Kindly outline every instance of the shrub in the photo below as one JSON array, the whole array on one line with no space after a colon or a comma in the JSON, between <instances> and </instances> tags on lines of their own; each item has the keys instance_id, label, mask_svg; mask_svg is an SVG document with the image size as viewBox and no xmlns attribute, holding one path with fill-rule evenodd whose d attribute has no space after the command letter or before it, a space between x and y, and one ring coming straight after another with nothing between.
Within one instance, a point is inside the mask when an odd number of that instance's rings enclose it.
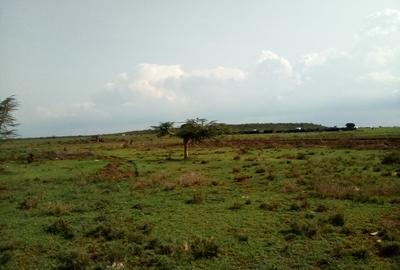
<instances>
[{"instance_id":1,"label":"shrub","mask_svg":"<svg viewBox=\"0 0 400 270\"><path fill-rule=\"evenodd\" d=\"M232 170L233 173L238 173L242 170L240 168L236 167L235 166Z\"/></svg>"},{"instance_id":2,"label":"shrub","mask_svg":"<svg viewBox=\"0 0 400 270\"><path fill-rule=\"evenodd\" d=\"M29 197L27 198L26 198L20 203L19 208L22 209L27 210L38 207L39 199L38 197Z\"/></svg>"},{"instance_id":3,"label":"shrub","mask_svg":"<svg viewBox=\"0 0 400 270\"><path fill-rule=\"evenodd\" d=\"M274 210L278 209L279 205L278 203L274 202L264 202L260 204L259 208L263 210L273 211Z\"/></svg>"},{"instance_id":4,"label":"shrub","mask_svg":"<svg viewBox=\"0 0 400 270\"><path fill-rule=\"evenodd\" d=\"M61 216L62 215L69 213L75 210L76 209L75 205L69 204L70 203L54 202L50 202L45 205L45 211L47 215Z\"/></svg>"},{"instance_id":5,"label":"shrub","mask_svg":"<svg viewBox=\"0 0 400 270\"><path fill-rule=\"evenodd\" d=\"M383 243L380 247L379 251L379 255L383 257L391 257L400 255L400 244L397 242L390 242L386 243Z\"/></svg>"},{"instance_id":6,"label":"shrub","mask_svg":"<svg viewBox=\"0 0 400 270\"><path fill-rule=\"evenodd\" d=\"M243 174L239 174L235 176L234 179L236 182L242 182L249 178L247 175Z\"/></svg>"},{"instance_id":7,"label":"shrub","mask_svg":"<svg viewBox=\"0 0 400 270\"><path fill-rule=\"evenodd\" d=\"M204 203L205 199L203 194L199 193L194 193L196 194L193 194L192 198L189 199L185 202L188 204L199 204Z\"/></svg>"},{"instance_id":8,"label":"shrub","mask_svg":"<svg viewBox=\"0 0 400 270\"><path fill-rule=\"evenodd\" d=\"M267 174L266 179L270 181L274 180L276 177L275 173L271 171L270 170Z\"/></svg>"},{"instance_id":9,"label":"shrub","mask_svg":"<svg viewBox=\"0 0 400 270\"><path fill-rule=\"evenodd\" d=\"M89 258L88 254L85 253L79 250L74 250L58 255L58 259L60 263L56 269L61 270L82 270L86 269L90 262L90 258Z\"/></svg>"},{"instance_id":10,"label":"shrub","mask_svg":"<svg viewBox=\"0 0 400 270\"><path fill-rule=\"evenodd\" d=\"M66 239L72 239L74 236L74 230L72 226L69 223L62 219L58 219L57 221L45 228L45 231L52 234L59 235Z\"/></svg>"},{"instance_id":11,"label":"shrub","mask_svg":"<svg viewBox=\"0 0 400 270\"><path fill-rule=\"evenodd\" d=\"M326 212L328 209L328 207L324 205L320 204L319 204L315 210L317 212Z\"/></svg>"},{"instance_id":12,"label":"shrub","mask_svg":"<svg viewBox=\"0 0 400 270\"><path fill-rule=\"evenodd\" d=\"M164 255L158 255L153 257L152 257L150 265L151 264L155 269L162 270L171 270L176 269L176 266L174 260Z\"/></svg>"},{"instance_id":13,"label":"shrub","mask_svg":"<svg viewBox=\"0 0 400 270\"><path fill-rule=\"evenodd\" d=\"M290 229L282 231L285 235L289 234L293 234L298 235L305 236L309 238L313 238L314 237L319 233L318 227L316 224L301 222L303 221L297 221L299 222L294 222L290 224Z\"/></svg>"},{"instance_id":14,"label":"shrub","mask_svg":"<svg viewBox=\"0 0 400 270\"><path fill-rule=\"evenodd\" d=\"M326 198L345 199L349 199L353 198L354 195L358 193L354 186L349 184L348 182L342 181L325 180L321 179L317 179L313 181L313 189L317 197Z\"/></svg>"},{"instance_id":15,"label":"shrub","mask_svg":"<svg viewBox=\"0 0 400 270\"><path fill-rule=\"evenodd\" d=\"M345 223L344 215L340 213L336 213L336 214L331 215L328 220L330 224L332 224L334 226L343 226Z\"/></svg>"},{"instance_id":16,"label":"shrub","mask_svg":"<svg viewBox=\"0 0 400 270\"><path fill-rule=\"evenodd\" d=\"M194 186L203 185L207 183L207 179L201 174L197 172L191 171L186 173L185 173L179 177L178 182L180 186L187 187Z\"/></svg>"},{"instance_id":17,"label":"shrub","mask_svg":"<svg viewBox=\"0 0 400 270\"><path fill-rule=\"evenodd\" d=\"M353 250L350 252L352 256L358 259L364 259L364 260L368 258L369 254L368 250L364 248L358 248L354 250Z\"/></svg>"},{"instance_id":18,"label":"shrub","mask_svg":"<svg viewBox=\"0 0 400 270\"><path fill-rule=\"evenodd\" d=\"M210 258L218 256L219 247L218 246L213 237L209 238L201 238L197 237L190 243L190 248L192 256L196 259L206 258Z\"/></svg>"},{"instance_id":19,"label":"shrub","mask_svg":"<svg viewBox=\"0 0 400 270\"><path fill-rule=\"evenodd\" d=\"M95 227L90 229L85 235L85 236L93 238L102 238L107 241L117 240L121 239L125 239L131 242L138 243L138 244L142 243L146 235L150 234L151 230L152 230L152 226L146 223L138 225L132 224L125 221L118 221L111 223L106 222L99 225Z\"/></svg>"},{"instance_id":20,"label":"shrub","mask_svg":"<svg viewBox=\"0 0 400 270\"><path fill-rule=\"evenodd\" d=\"M258 170L257 168L255 172L258 174L265 173L266 170L263 168L258 168Z\"/></svg>"},{"instance_id":21,"label":"shrub","mask_svg":"<svg viewBox=\"0 0 400 270\"><path fill-rule=\"evenodd\" d=\"M306 158L306 154L302 152L299 152L298 154L297 152L296 159L300 160L304 160Z\"/></svg>"},{"instance_id":22,"label":"shrub","mask_svg":"<svg viewBox=\"0 0 400 270\"><path fill-rule=\"evenodd\" d=\"M396 164L400 164L400 153L390 153L383 157L381 163L387 165Z\"/></svg>"},{"instance_id":23,"label":"shrub","mask_svg":"<svg viewBox=\"0 0 400 270\"><path fill-rule=\"evenodd\" d=\"M243 242L247 242L249 237L248 236L247 234L243 233L236 233L235 236L236 237L238 241Z\"/></svg>"},{"instance_id":24,"label":"shrub","mask_svg":"<svg viewBox=\"0 0 400 270\"><path fill-rule=\"evenodd\" d=\"M242 208L242 204L237 202L235 202L235 203L227 209L232 210L238 210Z\"/></svg>"},{"instance_id":25,"label":"shrub","mask_svg":"<svg viewBox=\"0 0 400 270\"><path fill-rule=\"evenodd\" d=\"M294 211L299 211L297 210L308 208L309 206L308 202L305 199L304 201L300 201L300 202L293 203L289 206L289 210Z\"/></svg>"},{"instance_id":26,"label":"shrub","mask_svg":"<svg viewBox=\"0 0 400 270\"><path fill-rule=\"evenodd\" d=\"M283 187L283 191L286 193L292 193L297 192L299 191L299 187L296 183L292 182L287 182Z\"/></svg>"}]
</instances>

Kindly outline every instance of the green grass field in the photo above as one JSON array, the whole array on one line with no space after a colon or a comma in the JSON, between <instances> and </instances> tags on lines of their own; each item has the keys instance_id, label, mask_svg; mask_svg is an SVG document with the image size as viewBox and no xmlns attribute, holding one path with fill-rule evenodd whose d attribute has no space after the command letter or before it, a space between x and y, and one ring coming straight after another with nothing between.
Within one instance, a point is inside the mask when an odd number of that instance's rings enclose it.
<instances>
[{"instance_id":1,"label":"green grass field","mask_svg":"<svg viewBox=\"0 0 400 270\"><path fill-rule=\"evenodd\" d=\"M100 144L83 137L14 140L0 142L0 269L400 269L400 151L399 146L400 128L387 129L365 129L349 132L287 134L233 135L190 147L190 159L183 161L181 141L176 138L158 138L154 135L109 136ZM274 144L267 144L277 138L285 140L297 140L296 145L303 140L329 138L340 141L350 138L370 138L367 144L360 144L355 140L345 144L317 143L295 146L276 140ZM29 153L33 154L33 162L27 162Z\"/></svg>"}]
</instances>

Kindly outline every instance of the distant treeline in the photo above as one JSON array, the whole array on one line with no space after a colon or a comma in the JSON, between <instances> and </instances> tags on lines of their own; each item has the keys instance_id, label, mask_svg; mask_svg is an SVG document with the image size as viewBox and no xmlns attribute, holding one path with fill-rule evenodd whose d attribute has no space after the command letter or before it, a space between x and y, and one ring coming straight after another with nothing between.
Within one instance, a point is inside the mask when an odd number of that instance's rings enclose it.
<instances>
[{"instance_id":1,"label":"distant treeline","mask_svg":"<svg viewBox=\"0 0 400 270\"><path fill-rule=\"evenodd\" d=\"M234 133L244 133L248 134L255 133L275 133L284 132L317 131L322 131L328 129L327 127L318 124L308 123L247 123L245 124L227 124L226 126Z\"/></svg>"},{"instance_id":2,"label":"distant treeline","mask_svg":"<svg viewBox=\"0 0 400 270\"><path fill-rule=\"evenodd\" d=\"M226 134L251 134L274 133L280 133L303 132L331 131L345 131L354 130L356 127L327 127L319 124L309 123L256 123L234 124L230 124L220 123L220 129ZM140 131L134 131L128 132L125 134L143 134L154 133L154 130L142 130Z\"/></svg>"}]
</instances>

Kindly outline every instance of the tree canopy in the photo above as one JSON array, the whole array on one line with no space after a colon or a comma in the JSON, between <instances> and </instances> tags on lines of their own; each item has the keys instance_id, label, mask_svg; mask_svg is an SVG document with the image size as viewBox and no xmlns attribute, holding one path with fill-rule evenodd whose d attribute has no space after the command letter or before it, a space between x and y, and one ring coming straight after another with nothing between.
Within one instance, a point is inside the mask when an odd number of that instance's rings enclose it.
<instances>
[{"instance_id":1,"label":"tree canopy","mask_svg":"<svg viewBox=\"0 0 400 270\"><path fill-rule=\"evenodd\" d=\"M190 142L193 143L199 142L205 139L210 138L223 133L223 129L221 125L222 124L218 124L214 121L207 121L206 119L197 118L193 119L189 119L183 124L178 128L174 129L173 126L174 122L167 122L161 123L157 126L153 126L152 128L157 131L158 136L173 135L183 139L184 151L184 158L186 159L188 156L188 146Z\"/></svg>"},{"instance_id":2,"label":"tree canopy","mask_svg":"<svg viewBox=\"0 0 400 270\"><path fill-rule=\"evenodd\" d=\"M14 96L11 96L7 98L0 102L0 138L6 138L16 136L16 130L15 128L18 124L15 117L14 118L13 112L17 110L18 106L18 103Z\"/></svg>"}]
</instances>

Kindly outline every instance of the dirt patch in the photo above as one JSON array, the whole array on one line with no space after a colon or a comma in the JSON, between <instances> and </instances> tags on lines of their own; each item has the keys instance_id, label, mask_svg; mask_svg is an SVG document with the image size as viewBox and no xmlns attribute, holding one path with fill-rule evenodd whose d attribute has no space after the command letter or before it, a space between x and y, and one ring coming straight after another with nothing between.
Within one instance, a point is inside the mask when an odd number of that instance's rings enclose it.
<instances>
[{"instance_id":1,"label":"dirt patch","mask_svg":"<svg viewBox=\"0 0 400 270\"><path fill-rule=\"evenodd\" d=\"M137 169L129 164L118 161L110 161L107 165L102 168L97 174L98 177L104 180L113 181L121 181L129 179L132 179L138 176Z\"/></svg>"}]
</instances>

